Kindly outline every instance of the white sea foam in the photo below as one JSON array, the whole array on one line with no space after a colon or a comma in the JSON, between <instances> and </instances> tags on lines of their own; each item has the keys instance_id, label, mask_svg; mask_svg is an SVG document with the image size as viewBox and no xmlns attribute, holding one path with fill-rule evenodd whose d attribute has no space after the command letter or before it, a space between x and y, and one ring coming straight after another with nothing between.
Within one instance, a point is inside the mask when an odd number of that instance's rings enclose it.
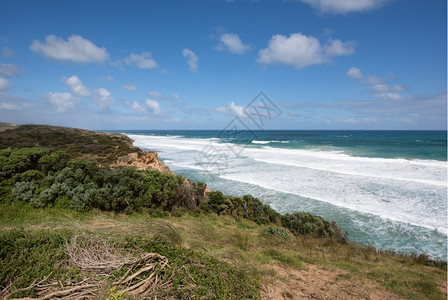
<instances>
[{"instance_id":1,"label":"white sea foam","mask_svg":"<svg viewBox=\"0 0 448 300\"><path fill-rule=\"evenodd\" d=\"M225 169L220 169L215 175L228 180L247 183L269 189L313 199L362 213L374 215L381 218L438 231L446 235L447 209L447 162L431 160L418 160L354 157L338 151L322 151L302 149L282 149L269 147L236 149L234 144L222 142L218 139L209 139L157 136L129 135L135 141L134 145L141 148L159 151L162 159L168 159L167 163L170 167L183 168L199 171L204 170L203 164L212 154L219 158L216 163L225 163ZM253 141L257 144L270 143L270 141ZM272 199L274 206L276 200Z\"/></svg>"},{"instance_id":2,"label":"white sea foam","mask_svg":"<svg viewBox=\"0 0 448 300\"><path fill-rule=\"evenodd\" d=\"M272 141L261 141L253 140L252 143L255 144L268 144Z\"/></svg>"},{"instance_id":3,"label":"white sea foam","mask_svg":"<svg viewBox=\"0 0 448 300\"><path fill-rule=\"evenodd\" d=\"M279 141L277 140L263 141L254 140L250 143L257 144L264 144L275 143L279 143L286 144L290 142L291 141Z\"/></svg>"}]
</instances>

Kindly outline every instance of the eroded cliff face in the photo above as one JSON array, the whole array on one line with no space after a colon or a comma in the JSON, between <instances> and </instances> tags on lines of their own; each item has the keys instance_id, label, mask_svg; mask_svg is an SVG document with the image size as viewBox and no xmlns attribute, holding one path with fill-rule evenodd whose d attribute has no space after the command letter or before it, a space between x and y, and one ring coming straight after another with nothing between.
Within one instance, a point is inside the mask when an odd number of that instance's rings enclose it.
<instances>
[{"instance_id":1,"label":"eroded cliff face","mask_svg":"<svg viewBox=\"0 0 448 300\"><path fill-rule=\"evenodd\" d=\"M159 158L157 152L142 151L138 153L131 153L127 155L118 158L116 162L112 164L112 167L127 166L131 166L136 168L140 170L156 170L162 173L170 174L174 174Z\"/></svg>"}]
</instances>

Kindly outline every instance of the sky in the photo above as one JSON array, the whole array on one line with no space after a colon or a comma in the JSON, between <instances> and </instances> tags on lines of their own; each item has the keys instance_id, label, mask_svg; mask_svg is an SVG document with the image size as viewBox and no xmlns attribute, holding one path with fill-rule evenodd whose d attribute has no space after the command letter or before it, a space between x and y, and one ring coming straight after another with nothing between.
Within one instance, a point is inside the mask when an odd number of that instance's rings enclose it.
<instances>
[{"instance_id":1,"label":"sky","mask_svg":"<svg viewBox=\"0 0 448 300\"><path fill-rule=\"evenodd\" d=\"M224 129L235 117L247 124L251 123L245 109L261 91L278 111L261 129L328 130L447 130L447 2L442 0L291 0L118 1L0 0L0 121L21 124L48 124L97 130Z\"/></svg>"}]
</instances>

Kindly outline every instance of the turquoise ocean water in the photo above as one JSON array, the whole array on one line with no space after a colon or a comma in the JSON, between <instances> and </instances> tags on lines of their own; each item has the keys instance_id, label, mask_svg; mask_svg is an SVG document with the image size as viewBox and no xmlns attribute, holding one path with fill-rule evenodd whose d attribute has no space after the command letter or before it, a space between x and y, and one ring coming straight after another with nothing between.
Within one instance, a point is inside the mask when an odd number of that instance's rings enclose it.
<instances>
[{"instance_id":1,"label":"turquoise ocean water","mask_svg":"<svg viewBox=\"0 0 448 300\"><path fill-rule=\"evenodd\" d=\"M220 131L178 131L121 131L135 140L134 145L146 150L158 151L161 159L174 171L195 181L205 181L210 188L220 190L226 194L237 195L252 194L282 213L298 211L308 211L337 222L342 228L350 233L350 239L365 245L408 253L425 253L434 258L446 260L447 250L447 131L244 131L236 134Z\"/></svg>"}]
</instances>

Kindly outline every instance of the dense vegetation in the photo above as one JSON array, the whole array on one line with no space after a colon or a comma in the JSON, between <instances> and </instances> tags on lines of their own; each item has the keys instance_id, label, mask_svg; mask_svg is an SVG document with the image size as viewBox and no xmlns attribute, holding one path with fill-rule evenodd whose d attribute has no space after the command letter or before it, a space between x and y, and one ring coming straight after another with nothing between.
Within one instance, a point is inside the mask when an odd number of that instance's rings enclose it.
<instances>
[{"instance_id":1,"label":"dense vegetation","mask_svg":"<svg viewBox=\"0 0 448 300\"><path fill-rule=\"evenodd\" d=\"M204 192L206 187L205 183L186 184L186 179L178 175L164 174L157 171L142 171L129 167L122 167L111 169L106 166L101 166L93 161L74 159L64 152L43 148L23 148L15 150L8 149L0 150L0 180L2 201L19 201L40 208L51 206L70 208L79 211L87 211L94 208L107 211L127 212L147 210L155 214L165 211L180 214L187 209L200 213L214 212L219 215L230 215L238 219L242 218L251 220L258 224L276 224L284 226L296 234L318 235L324 237L333 237L337 228L335 223L330 223L322 218L308 213L295 213L282 216L267 205L263 204L260 200L249 195L242 197L225 196L219 191L211 192L205 197Z\"/></svg>"},{"instance_id":2,"label":"dense vegetation","mask_svg":"<svg viewBox=\"0 0 448 300\"><path fill-rule=\"evenodd\" d=\"M94 158L100 163L106 164L115 162L118 157L131 153L142 153L140 149L133 147L131 139L126 136L117 134L108 134L78 129L59 127L40 125L22 125L12 130L6 130L0 133L0 149L4 149L11 148L15 149L40 147L63 151L67 153L72 157Z\"/></svg>"}]
</instances>

